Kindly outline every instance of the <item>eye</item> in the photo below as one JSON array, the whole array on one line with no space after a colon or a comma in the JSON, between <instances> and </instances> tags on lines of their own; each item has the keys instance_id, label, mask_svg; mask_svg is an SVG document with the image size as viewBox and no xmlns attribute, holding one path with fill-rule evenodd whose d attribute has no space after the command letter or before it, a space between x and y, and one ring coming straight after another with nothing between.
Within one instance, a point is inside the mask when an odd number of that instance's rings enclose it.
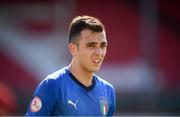
<instances>
[{"instance_id":1,"label":"eye","mask_svg":"<svg viewBox=\"0 0 180 117\"><path fill-rule=\"evenodd\" d=\"M88 44L87 47L93 47L95 45L91 44Z\"/></svg>"},{"instance_id":2,"label":"eye","mask_svg":"<svg viewBox=\"0 0 180 117\"><path fill-rule=\"evenodd\" d=\"M96 44L94 43L87 43L86 45L87 47L91 47L91 48L96 46Z\"/></svg>"},{"instance_id":3,"label":"eye","mask_svg":"<svg viewBox=\"0 0 180 117\"><path fill-rule=\"evenodd\" d=\"M107 46L106 42L105 44L104 42L102 45L101 43L101 48L106 48Z\"/></svg>"}]
</instances>

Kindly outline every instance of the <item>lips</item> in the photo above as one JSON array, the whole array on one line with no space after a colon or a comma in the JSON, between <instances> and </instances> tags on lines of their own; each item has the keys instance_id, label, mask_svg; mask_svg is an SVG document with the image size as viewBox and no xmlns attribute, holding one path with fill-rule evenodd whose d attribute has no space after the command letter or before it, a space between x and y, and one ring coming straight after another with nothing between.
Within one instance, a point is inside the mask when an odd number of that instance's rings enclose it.
<instances>
[{"instance_id":1,"label":"lips","mask_svg":"<svg viewBox=\"0 0 180 117\"><path fill-rule=\"evenodd\" d=\"M93 59L93 61L94 63L98 64L103 60L101 59Z\"/></svg>"}]
</instances>

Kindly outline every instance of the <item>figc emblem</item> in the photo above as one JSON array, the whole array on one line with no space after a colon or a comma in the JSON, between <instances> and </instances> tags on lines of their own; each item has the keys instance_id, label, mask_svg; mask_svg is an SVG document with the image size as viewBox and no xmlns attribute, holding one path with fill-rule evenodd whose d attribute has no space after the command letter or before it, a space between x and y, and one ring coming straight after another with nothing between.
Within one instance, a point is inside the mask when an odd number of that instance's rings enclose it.
<instances>
[{"instance_id":1,"label":"figc emblem","mask_svg":"<svg viewBox=\"0 0 180 117\"><path fill-rule=\"evenodd\" d=\"M34 97L32 100L30 107L31 112L37 112L41 109L42 105L41 99L38 97Z\"/></svg>"}]
</instances>

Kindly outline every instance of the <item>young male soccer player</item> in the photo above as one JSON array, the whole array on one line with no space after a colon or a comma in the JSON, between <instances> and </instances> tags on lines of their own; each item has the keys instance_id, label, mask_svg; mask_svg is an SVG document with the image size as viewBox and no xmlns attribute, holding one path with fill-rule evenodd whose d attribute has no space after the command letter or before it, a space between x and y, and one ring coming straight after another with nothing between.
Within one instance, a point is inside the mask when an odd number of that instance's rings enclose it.
<instances>
[{"instance_id":1,"label":"young male soccer player","mask_svg":"<svg viewBox=\"0 0 180 117\"><path fill-rule=\"evenodd\" d=\"M107 44L105 29L102 23L96 18L88 16L79 16L74 18L70 25L69 32L69 45L68 43L69 50L72 56L72 60L70 64L58 71L47 76L38 86L34 93L26 114L26 116L30 116L34 115L36 116L40 115L45 116L105 116L112 116L114 112L116 99L115 98L115 92L113 86L106 81L94 74L94 72L98 71L101 65L106 54Z\"/></svg>"}]
</instances>

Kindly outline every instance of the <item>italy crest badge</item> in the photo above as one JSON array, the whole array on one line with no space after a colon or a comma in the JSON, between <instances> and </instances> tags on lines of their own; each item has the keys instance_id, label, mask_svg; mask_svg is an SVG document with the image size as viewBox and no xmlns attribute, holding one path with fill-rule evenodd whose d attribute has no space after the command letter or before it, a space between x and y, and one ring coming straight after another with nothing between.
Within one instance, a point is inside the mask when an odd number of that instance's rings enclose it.
<instances>
[{"instance_id":1,"label":"italy crest badge","mask_svg":"<svg viewBox=\"0 0 180 117\"><path fill-rule=\"evenodd\" d=\"M100 108L102 115L105 115L103 116L107 115L108 109L108 102L106 97L102 96L103 97L99 97Z\"/></svg>"}]
</instances>

